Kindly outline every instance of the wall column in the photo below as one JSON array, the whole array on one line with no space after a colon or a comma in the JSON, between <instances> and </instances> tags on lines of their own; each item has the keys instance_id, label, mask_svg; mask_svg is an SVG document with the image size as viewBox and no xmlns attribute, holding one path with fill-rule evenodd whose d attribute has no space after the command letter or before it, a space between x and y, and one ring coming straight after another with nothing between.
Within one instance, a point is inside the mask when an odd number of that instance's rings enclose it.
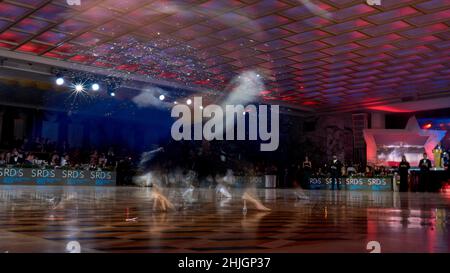
<instances>
[{"instance_id":1,"label":"wall column","mask_svg":"<svg viewBox=\"0 0 450 273\"><path fill-rule=\"evenodd\" d=\"M372 112L371 115L371 128L374 129L385 129L385 113L379 112Z\"/></svg>"}]
</instances>

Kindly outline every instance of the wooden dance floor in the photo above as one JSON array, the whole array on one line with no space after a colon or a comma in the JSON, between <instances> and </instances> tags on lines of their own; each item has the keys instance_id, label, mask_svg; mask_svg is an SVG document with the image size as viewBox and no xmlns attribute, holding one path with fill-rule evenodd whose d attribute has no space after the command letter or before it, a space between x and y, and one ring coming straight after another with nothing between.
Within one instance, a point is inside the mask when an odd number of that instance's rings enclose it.
<instances>
[{"instance_id":1,"label":"wooden dance floor","mask_svg":"<svg viewBox=\"0 0 450 273\"><path fill-rule=\"evenodd\" d=\"M0 252L66 252L68 242L76 241L81 245L81 252L184 252L188 253L227 252L367 252L367 242L372 241L380 242L381 252L450 252L449 226L450 194L436 193L413 193L329 191L305 191L306 198L298 199L292 190L276 189L253 191L267 207L271 208L272 212L257 212L247 203L248 211L243 214L242 190L232 190L232 199L217 199L214 189L196 189L191 200L183 201L181 189L167 189L163 192L175 204L176 209L165 213L154 209L151 197L151 188L125 187L55 187L0 186Z\"/></svg>"}]
</instances>

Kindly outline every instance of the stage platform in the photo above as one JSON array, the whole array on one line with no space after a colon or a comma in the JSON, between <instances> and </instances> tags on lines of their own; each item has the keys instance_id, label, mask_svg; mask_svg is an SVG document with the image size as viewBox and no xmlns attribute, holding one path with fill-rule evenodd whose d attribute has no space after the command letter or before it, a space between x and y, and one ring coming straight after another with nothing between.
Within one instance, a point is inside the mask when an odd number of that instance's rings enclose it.
<instances>
[{"instance_id":1,"label":"stage platform","mask_svg":"<svg viewBox=\"0 0 450 273\"><path fill-rule=\"evenodd\" d=\"M242 190L232 190L232 199L218 199L214 189L196 189L189 200L182 200L182 189L164 189L164 192L177 208L173 211L163 212L153 209L152 189L135 187L0 186L0 252L67 252L68 243L79 244L82 252L203 252L354 252L367 253L367 242L378 241L382 252L450 252L449 230L450 193L412 193L314 190L306 191L300 200L293 189L259 189L253 191L272 212L258 212L247 203L248 211L243 213Z\"/></svg>"}]
</instances>

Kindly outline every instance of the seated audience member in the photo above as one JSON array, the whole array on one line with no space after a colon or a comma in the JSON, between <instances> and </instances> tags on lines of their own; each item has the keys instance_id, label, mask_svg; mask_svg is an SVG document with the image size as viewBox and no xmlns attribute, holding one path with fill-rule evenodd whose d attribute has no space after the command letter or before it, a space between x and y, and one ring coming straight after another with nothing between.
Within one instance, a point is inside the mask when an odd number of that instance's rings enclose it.
<instances>
[{"instance_id":1,"label":"seated audience member","mask_svg":"<svg viewBox=\"0 0 450 273\"><path fill-rule=\"evenodd\" d=\"M449 152L445 151L447 152L444 152L442 157L443 165L444 169L447 170L448 170L449 162L450 161L449 158L450 160Z\"/></svg>"},{"instance_id":2,"label":"seated audience member","mask_svg":"<svg viewBox=\"0 0 450 273\"><path fill-rule=\"evenodd\" d=\"M374 173L373 172L373 168L371 166L367 165L366 167L365 174L366 177L373 177Z\"/></svg>"},{"instance_id":3,"label":"seated audience member","mask_svg":"<svg viewBox=\"0 0 450 273\"><path fill-rule=\"evenodd\" d=\"M71 155L70 154L71 163L76 165L80 165L82 162L82 158L80 149L76 149L76 151L75 149Z\"/></svg>"},{"instance_id":4,"label":"seated audience member","mask_svg":"<svg viewBox=\"0 0 450 273\"><path fill-rule=\"evenodd\" d=\"M11 153L9 152L8 151L5 155L5 158L6 164L10 164Z\"/></svg>"},{"instance_id":5,"label":"seated audience member","mask_svg":"<svg viewBox=\"0 0 450 273\"><path fill-rule=\"evenodd\" d=\"M93 166L97 166L98 164L98 160L99 156L97 151L95 150L90 156L90 165Z\"/></svg>"},{"instance_id":6,"label":"seated audience member","mask_svg":"<svg viewBox=\"0 0 450 273\"><path fill-rule=\"evenodd\" d=\"M325 174L320 166L317 170L316 175L316 176L320 177L324 177L325 175Z\"/></svg>"},{"instance_id":7,"label":"seated audience member","mask_svg":"<svg viewBox=\"0 0 450 273\"><path fill-rule=\"evenodd\" d=\"M61 158L61 163L60 165L61 167L70 166L69 157L69 155L67 154L65 154L64 157Z\"/></svg>"},{"instance_id":8,"label":"seated audience member","mask_svg":"<svg viewBox=\"0 0 450 273\"><path fill-rule=\"evenodd\" d=\"M100 168L105 168L107 163L107 159L105 154L103 153L102 153L99 158L98 160L98 164Z\"/></svg>"},{"instance_id":9,"label":"seated audience member","mask_svg":"<svg viewBox=\"0 0 450 273\"><path fill-rule=\"evenodd\" d=\"M347 166L344 162L344 164L342 164L341 171L341 176L343 177L347 177L348 175L347 170Z\"/></svg>"},{"instance_id":10,"label":"seated audience member","mask_svg":"<svg viewBox=\"0 0 450 273\"><path fill-rule=\"evenodd\" d=\"M35 159L33 154L32 153L28 153L26 156L25 161L24 159L24 164L30 166L34 165L35 163Z\"/></svg>"},{"instance_id":11,"label":"seated audience member","mask_svg":"<svg viewBox=\"0 0 450 273\"><path fill-rule=\"evenodd\" d=\"M23 155L19 153L20 152L16 149L13 149L13 151L9 159L9 164L16 165L23 163Z\"/></svg>"},{"instance_id":12,"label":"seated audience member","mask_svg":"<svg viewBox=\"0 0 450 273\"><path fill-rule=\"evenodd\" d=\"M50 165L53 166L60 166L60 159L59 155L55 152L52 156L51 158Z\"/></svg>"},{"instance_id":13,"label":"seated audience member","mask_svg":"<svg viewBox=\"0 0 450 273\"><path fill-rule=\"evenodd\" d=\"M352 176L356 174L356 169L353 164L354 163L350 163L349 165L348 163L347 172L348 176Z\"/></svg>"}]
</instances>

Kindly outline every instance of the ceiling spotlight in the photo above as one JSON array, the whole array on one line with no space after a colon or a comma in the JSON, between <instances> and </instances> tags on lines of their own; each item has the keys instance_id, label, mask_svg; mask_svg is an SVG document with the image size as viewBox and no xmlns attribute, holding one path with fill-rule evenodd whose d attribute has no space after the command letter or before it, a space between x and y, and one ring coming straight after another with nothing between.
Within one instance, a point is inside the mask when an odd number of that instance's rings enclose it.
<instances>
[{"instance_id":1,"label":"ceiling spotlight","mask_svg":"<svg viewBox=\"0 0 450 273\"><path fill-rule=\"evenodd\" d=\"M165 96L164 95L160 95L159 98L162 102L165 98Z\"/></svg>"},{"instance_id":2,"label":"ceiling spotlight","mask_svg":"<svg viewBox=\"0 0 450 273\"><path fill-rule=\"evenodd\" d=\"M192 103L192 100L190 99L189 99L185 102L189 105L193 104Z\"/></svg>"},{"instance_id":3,"label":"ceiling spotlight","mask_svg":"<svg viewBox=\"0 0 450 273\"><path fill-rule=\"evenodd\" d=\"M91 87L93 91L98 91L100 89L100 85L96 83L92 84L92 87Z\"/></svg>"},{"instance_id":4,"label":"ceiling spotlight","mask_svg":"<svg viewBox=\"0 0 450 273\"><path fill-rule=\"evenodd\" d=\"M115 97L116 93L115 95L115 92L111 92L110 95L110 96Z\"/></svg>"},{"instance_id":5,"label":"ceiling spotlight","mask_svg":"<svg viewBox=\"0 0 450 273\"><path fill-rule=\"evenodd\" d=\"M56 80L56 84L60 86L64 84L65 80L64 82L64 78L60 77L59 76Z\"/></svg>"},{"instance_id":6,"label":"ceiling spotlight","mask_svg":"<svg viewBox=\"0 0 450 273\"><path fill-rule=\"evenodd\" d=\"M178 104L178 102L176 101L174 101L174 104Z\"/></svg>"},{"instance_id":7,"label":"ceiling spotlight","mask_svg":"<svg viewBox=\"0 0 450 273\"><path fill-rule=\"evenodd\" d=\"M80 92L84 91L84 86L81 84L76 84L75 86L75 90L76 92Z\"/></svg>"}]
</instances>

